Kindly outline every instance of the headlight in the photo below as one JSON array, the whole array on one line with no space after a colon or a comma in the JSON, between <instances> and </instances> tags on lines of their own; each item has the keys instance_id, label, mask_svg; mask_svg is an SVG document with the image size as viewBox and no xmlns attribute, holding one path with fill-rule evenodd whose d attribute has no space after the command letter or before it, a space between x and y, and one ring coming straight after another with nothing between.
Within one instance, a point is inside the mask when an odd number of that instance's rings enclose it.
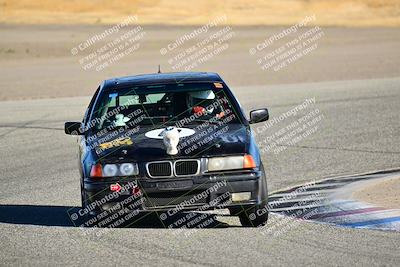
<instances>
[{"instance_id":1,"label":"headlight","mask_svg":"<svg viewBox=\"0 0 400 267\"><path fill-rule=\"evenodd\" d=\"M253 168L257 167L252 156L250 155L243 155L245 156L240 156L220 157L210 158L208 161L208 171L217 171L227 170L244 169Z\"/></svg>"},{"instance_id":2,"label":"headlight","mask_svg":"<svg viewBox=\"0 0 400 267\"><path fill-rule=\"evenodd\" d=\"M108 164L102 165L98 163L96 164L91 167L90 177L91 177L95 179L100 179L103 177L108 177L127 176L138 175L139 173L138 163L132 163L112 164Z\"/></svg>"},{"instance_id":3,"label":"headlight","mask_svg":"<svg viewBox=\"0 0 400 267\"><path fill-rule=\"evenodd\" d=\"M137 164L128 163L124 163L120 165L120 173L125 176L138 175L138 168Z\"/></svg>"},{"instance_id":4,"label":"headlight","mask_svg":"<svg viewBox=\"0 0 400 267\"><path fill-rule=\"evenodd\" d=\"M118 169L117 165L113 164L107 164L103 166L103 176L105 177L116 176L118 171Z\"/></svg>"},{"instance_id":5,"label":"headlight","mask_svg":"<svg viewBox=\"0 0 400 267\"><path fill-rule=\"evenodd\" d=\"M234 156L230 157L220 157L210 158L208 161L208 171L233 170L231 169L242 169L243 167L243 156Z\"/></svg>"}]
</instances>

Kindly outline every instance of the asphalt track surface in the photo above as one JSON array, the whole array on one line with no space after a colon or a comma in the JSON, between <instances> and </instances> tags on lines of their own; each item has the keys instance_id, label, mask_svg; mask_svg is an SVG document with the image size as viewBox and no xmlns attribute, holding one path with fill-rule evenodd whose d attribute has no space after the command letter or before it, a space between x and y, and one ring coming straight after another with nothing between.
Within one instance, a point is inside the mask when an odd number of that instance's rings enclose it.
<instances>
[{"instance_id":1,"label":"asphalt track surface","mask_svg":"<svg viewBox=\"0 0 400 267\"><path fill-rule=\"evenodd\" d=\"M296 220L291 221L290 226L277 231L267 231L284 218L273 214L265 227L256 229L240 227L237 217L217 216L222 225L217 228L212 227L191 232L165 229L155 222L128 228L107 229L96 236L100 230L74 228L65 211L80 205L79 179L76 159L77 145L74 137L66 136L63 131L63 121L82 119L89 97L65 98L0 102L0 139L2 150L1 168L0 241L0 260L1 264L48 265L104 265L108 264L135 265L225 265L355 265L387 265L396 266L400 261L400 233L373 230L353 229ZM400 161L399 134L400 78L362 80L269 86L238 87L233 89L246 110L266 106L270 108L272 118L283 114L308 98L315 98L316 103L309 110L317 108L323 116L316 131L297 143L290 145L281 144L285 149L276 154L269 150L263 153L270 191L325 177L399 167ZM263 139L300 117L299 113L260 133L256 138L263 149Z\"/></svg>"}]
</instances>

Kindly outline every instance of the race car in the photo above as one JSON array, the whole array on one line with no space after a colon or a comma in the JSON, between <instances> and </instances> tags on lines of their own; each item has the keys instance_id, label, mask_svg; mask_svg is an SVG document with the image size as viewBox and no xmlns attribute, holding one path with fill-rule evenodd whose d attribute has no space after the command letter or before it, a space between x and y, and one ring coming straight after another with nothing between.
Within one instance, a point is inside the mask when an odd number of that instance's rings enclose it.
<instances>
[{"instance_id":1,"label":"race car","mask_svg":"<svg viewBox=\"0 0 400 267\"><path fill-rule=\"evenodd\" d=\"M103 213L114 214L124 210L126 215L133 211L144 212L156 212L162 220L179 212L211 210L218 208L228 208L232 216L239 216L242 226L255 227L264 225L268 218L267 202L268 198L266 177L258 148L251 130L250 125L268 120L269 114L266 108L251 111L248 119L238 101L226 84L218 74L206 72L184 72L180 73L157 73L109 79L102 82L92 98L81 122L65 122L65 134L78 135L79 152L78 157L81 180L81 194L82 208L78 214L82 216L98 216Z\"/></svg>"}]
</instances>

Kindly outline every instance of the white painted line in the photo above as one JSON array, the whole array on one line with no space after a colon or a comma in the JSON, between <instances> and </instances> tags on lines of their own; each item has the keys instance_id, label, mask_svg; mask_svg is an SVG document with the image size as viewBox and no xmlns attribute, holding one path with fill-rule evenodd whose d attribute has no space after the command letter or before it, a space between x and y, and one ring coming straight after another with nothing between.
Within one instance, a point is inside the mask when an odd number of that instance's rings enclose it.
<instances>
[{"instance_id":1,"label":"white painted line","mask_svg":"<svg viewBox=\"0 0 400 267\"><path fill-rule=\"evenodd\" d=\"M334 186L340 187L345 185L349 183L350 182L338 182L336 183L331 183L317 184L309 186L306 187L309 188L321 188L325 187Z\"/></svg>"},{"instance_id":2,"label":"white painted line","mask_svg":"<svg viewBox=\"0 0 400 267\"><path fill-rule=\"evenodd\" d=\"M356 176L342 177L334 178L330 178L338 181L343 181L356 179L362 181L360 180L365 180L377 178L384 177L391 175L392 174L386 174L388 173L382 174L383 173L380 173L376 174L366 175Z\"/></svg>"},{"instance_id":3,"label":"white painted line","mask_svg":"<svg viewBox=\"0 0 400 267\"><path fill-rule=\"evenodd\" d=\"M271 212L279 212L295 210L303 209L304 210L308 210L310 209L325 206L321 204L317 204L319 205L314 205L298 206L293 206L284 208L270 209Z\"/></svg>"},{"instance_id":4,"label":"white painted line","mask_svg":"<svg viewBox=\"0 0 400 267\"><path fill-rule=\"evenodd\" d=\"M283 193L273 194L268 197L285 197L289 198L291 194L293 197L291 198L298 196L311 195L315 195L317 191L319 195L323 194L327 194L331 193L335 191L335 189L325 189L323 190L308 191L300 192L296 192L295 194L295 191L287 193Z\"/></svg>"},{"instance_id":5,"label":"white painted line","mask_svg":"<svg viewBox=\"0 0 400 267\"><path fill-rule=\"evenodd\" d=\"M316 198L308 197L310 198L305 197L303 198L294 198L283 200L281 197L280 199L269 202L269 205L279 205L285 203L292 203L308 201L322 201L328 199L325 197L314 197Z\"/></svg>"},{"instance_id":6,"label":"white painted line","mask_svg":"<svg viewBox=\"0 0 400 267\"><path fill-rule=\"evenodd\" d=\"M325 207L328 206L324 203L319 203L321 204L312 205L298 206L294 206L283 208L272 209L269 211L276 212L289 211L293 210L297 210L301 209L305 210L313 208L321 207ZM333 205L338 204L343 202L339 201L335 201L333 202L332 202L328 205Z\"/></svg>"}]
</instances>

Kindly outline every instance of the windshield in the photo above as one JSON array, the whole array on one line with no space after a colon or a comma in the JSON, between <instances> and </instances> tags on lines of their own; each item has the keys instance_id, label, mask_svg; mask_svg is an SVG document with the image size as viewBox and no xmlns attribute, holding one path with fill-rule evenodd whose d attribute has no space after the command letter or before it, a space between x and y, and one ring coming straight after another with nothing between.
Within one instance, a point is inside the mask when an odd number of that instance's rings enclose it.
<instances>
[{"instance_id":1,"label":"windshield","mask_svg":"<svg viewBox=\"0 0 400 267\"><path fill-rule=\"evenodd\" d=\"M114 90L109 90L101 95L95 106L91 121L95 122L92 130L97 131L121 127L132 128L138 125L174 125L181 127L185 124L194 124L206 121L217 122L226 118L229 114L231 118L227 123L235 123L239 122L238 118L235 114L231 100L226 93L221 83L179 83L175 84L144 86Z\"/></svg>"}]
</instances>

